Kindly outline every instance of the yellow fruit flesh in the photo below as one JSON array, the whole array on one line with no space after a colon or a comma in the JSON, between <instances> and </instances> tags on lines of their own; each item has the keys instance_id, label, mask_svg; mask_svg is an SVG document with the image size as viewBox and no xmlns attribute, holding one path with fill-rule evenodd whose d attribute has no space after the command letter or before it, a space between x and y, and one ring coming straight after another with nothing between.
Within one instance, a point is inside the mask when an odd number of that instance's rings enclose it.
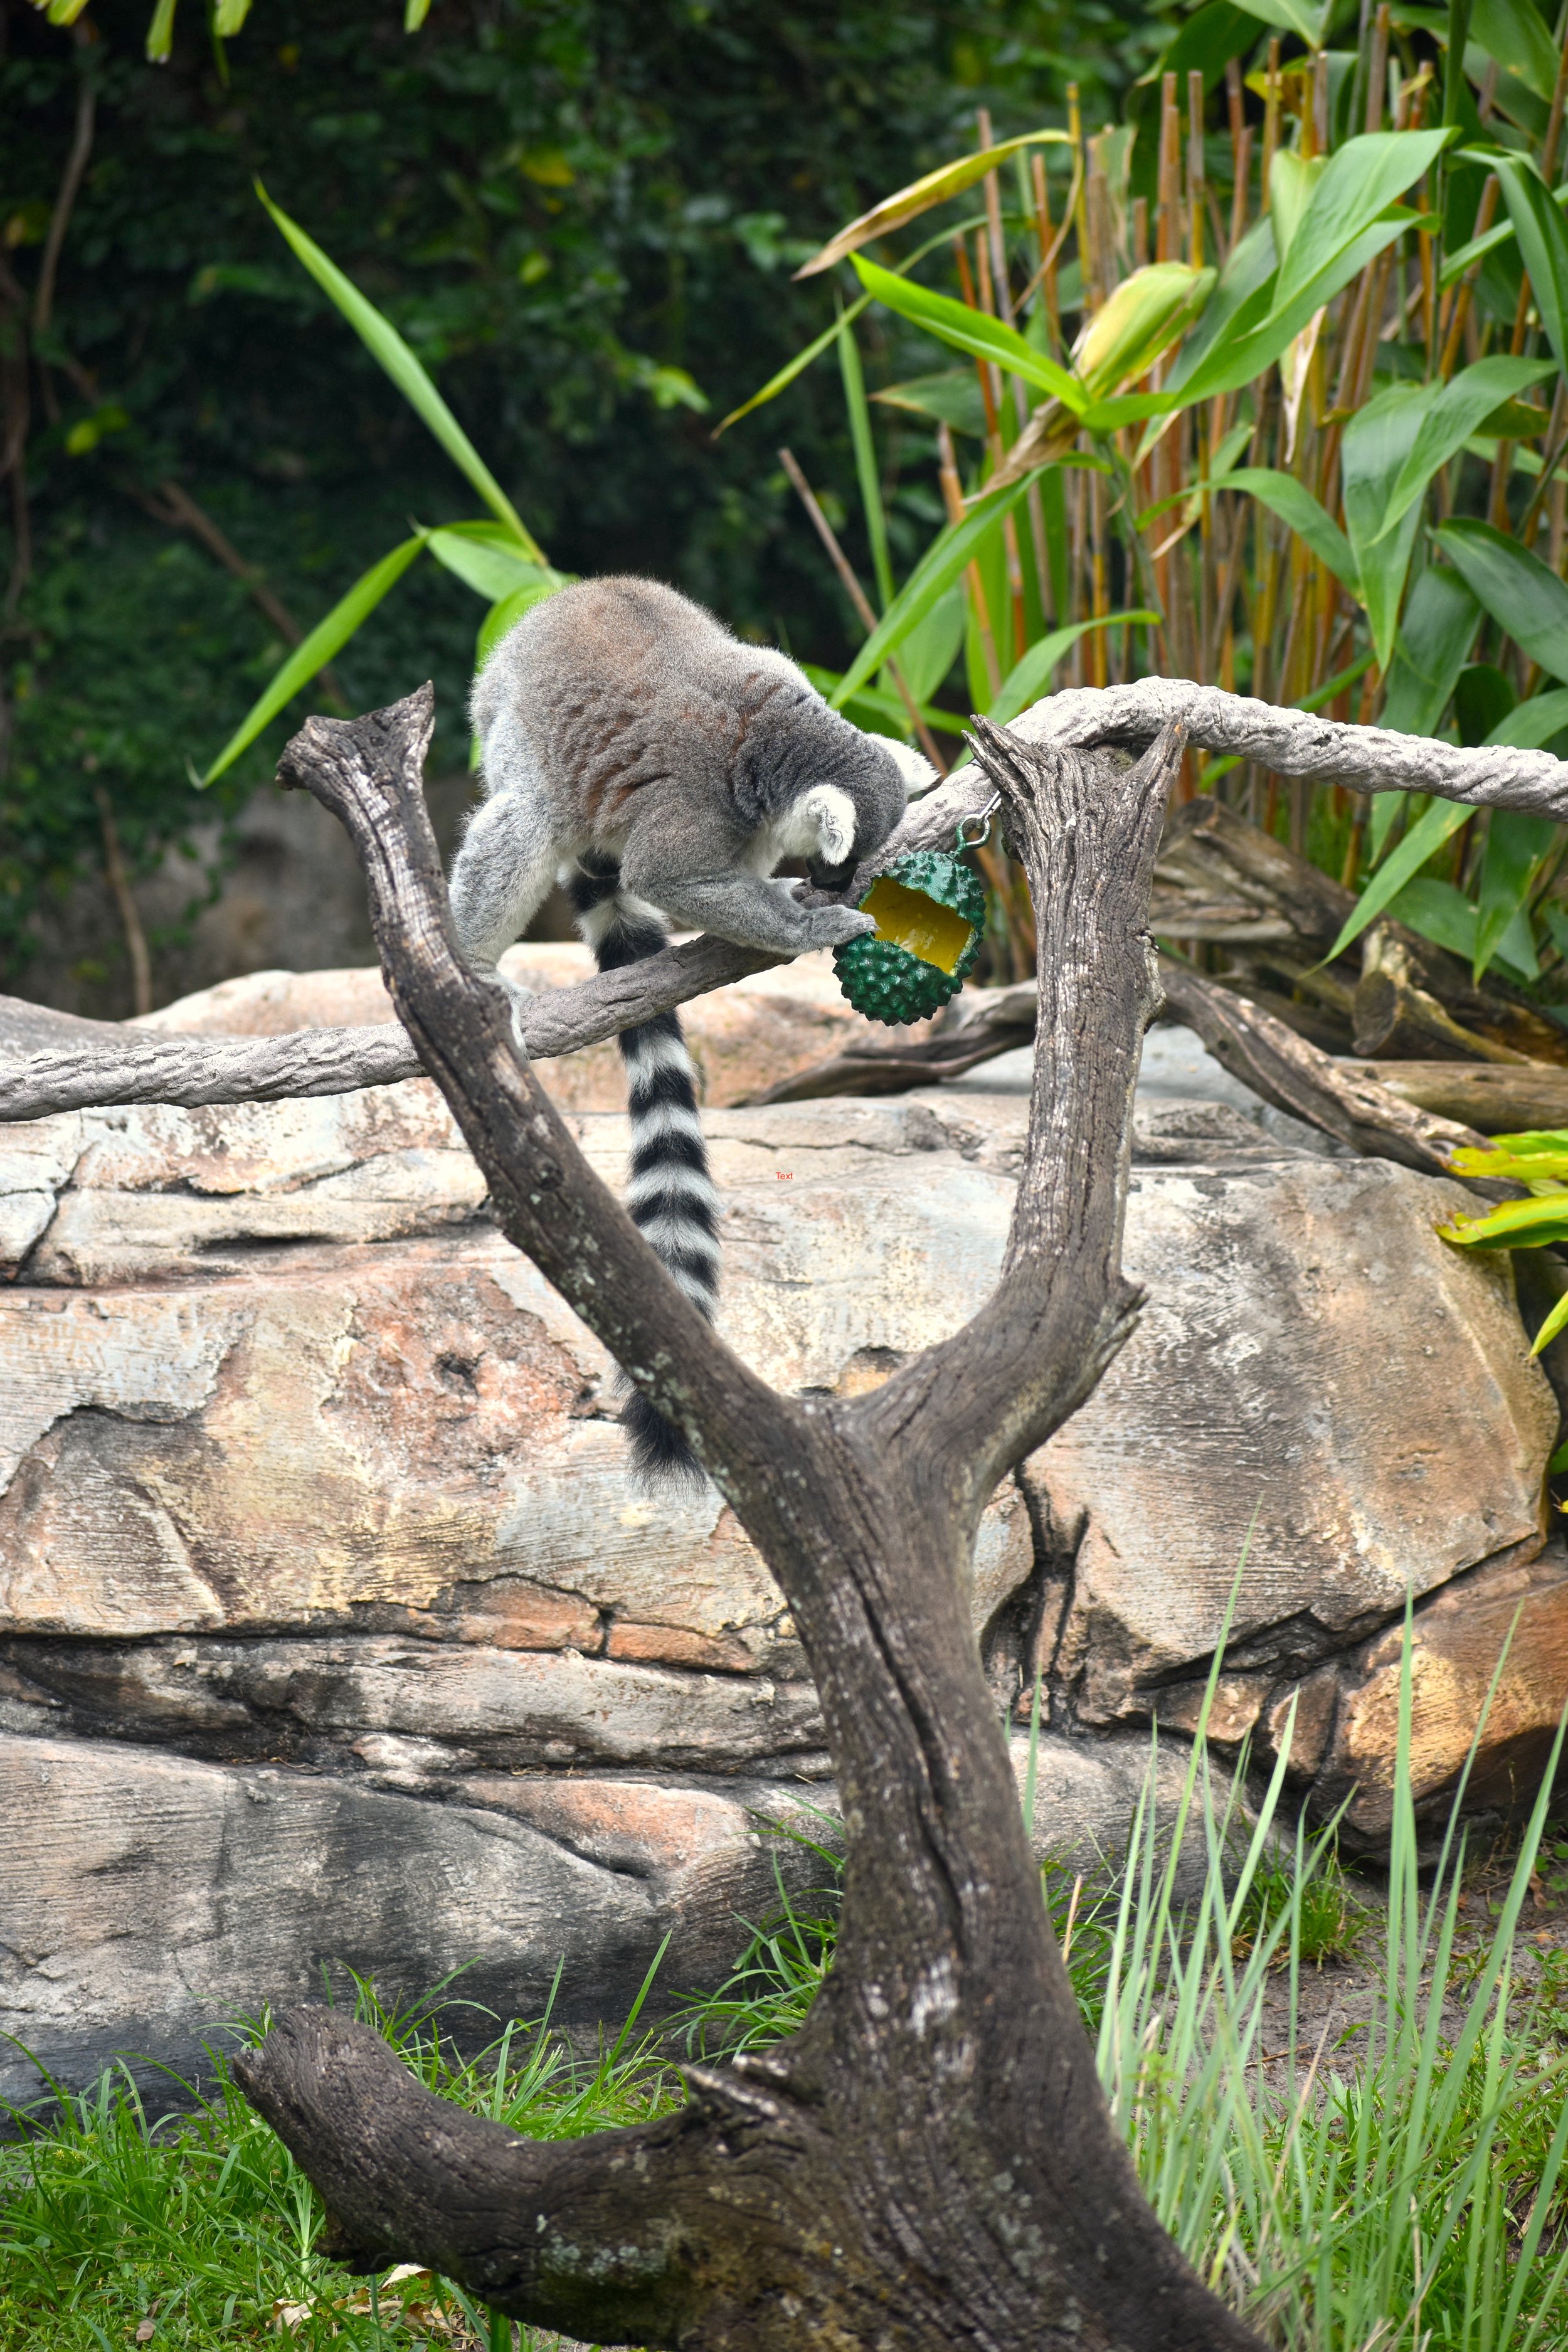
<instances>
[{"instance_id":1,"label":"yellow fruit flesh","mask_svg":"<svg viewBox=\"0 0 1568 2352\"><path fill-rule=\"evenodd\" d=\"M952 976L973 937L973 927L952 909L884 876L861 902L861 909L874 916L879 937L901 946L921 961Z\"/></svg>"}]
</instances>

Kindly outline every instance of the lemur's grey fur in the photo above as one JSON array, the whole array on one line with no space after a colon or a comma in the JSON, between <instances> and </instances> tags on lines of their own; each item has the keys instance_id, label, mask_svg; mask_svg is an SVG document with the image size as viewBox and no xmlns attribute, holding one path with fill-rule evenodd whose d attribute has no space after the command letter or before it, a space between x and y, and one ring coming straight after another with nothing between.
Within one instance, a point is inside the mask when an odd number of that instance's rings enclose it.
<instances>
[{"instance_id":1,"label":"lemur's grey fur","mask_svg":"<svg viewBox=\"0 0 1568 2352\"><path fill-rule=\"evenodd\" d=\"M889 837L903 811L910 783L931 779L930 765L901 744L863 733L837 715L786 656L738 641L702 608L658 583L612 577L570 586L535 606L500 643L476 679L471 706L488 797L471 822L453 867L450 899L460 950L488 978L560 877L603 970L656 952L667 940L663 919L780 956L837 944L874 928L871 918L842 905L802 906L797 883L772 877L782 859L805 857L818 886L835 888ZM627 1209L669 1271L707 1317L715 1311L718 1273L717 1210L698 1117L695 1076L676 1013L621 1034L633 1140ZM637 1468L646 1475L701 1476L683 1439L638 1396L625 1410Z\"/></svg>"}]
</instances>

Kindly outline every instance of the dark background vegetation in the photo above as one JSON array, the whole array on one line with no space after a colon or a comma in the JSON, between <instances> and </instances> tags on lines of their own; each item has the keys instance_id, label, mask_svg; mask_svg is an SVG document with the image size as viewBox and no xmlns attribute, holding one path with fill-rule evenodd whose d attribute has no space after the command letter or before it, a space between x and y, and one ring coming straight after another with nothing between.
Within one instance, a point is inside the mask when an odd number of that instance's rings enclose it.
<instances>
[{"instance_id":1,"label":"dark background vegetation","mask_svg":"<svg viewBox=\"0 0 1568 2352\"><path fill-rule=\"evenodd\" d=\"M148 0L96 0L73 36L19 0L4 0L0 84L0 342L12 440L25 428L26 533L12 499L0 545L0 982L103 1013L129 1011L125 958L106 915L100 787L108 791L132 873L163 872L152 924L158 1000L169 995L192 912L233 857L234 824L306 705L303 699L208 796L191 787L286 648L249 591L193 536L150 513L171 479L193 495L306 628L408 527L475 512L474 498L282 244L252 194L256 177L401 326L555 563L574 572L633 569L670 578L749 633L824 661L843 660L848 617L773 457L783 437L853 519L853 467L832 361L716 444L711 426L827 320L824 283L791 284L795 263L863 205L973 142L975 108L989 105L1000 132L1062 120L1066 81L1078 79L1090 120L1102 119L1158 48L1160 28L1129 0L971 0L962 8L892 0L437 0L424 31L406 37L395 0L257 0L242 35L219 49L187 0L167 66L143 59ZM461 711L480 605L449 576L419 565L341 658L342 690L356 709L388 700L433 673L445 723L441 762L462 766ZM52 321L32 334L37 272L87 73L99 93L91 155L65 239ZM907 444L890 516L911 554L940 519L926 440Z\"/></svg>"}]
</instances>

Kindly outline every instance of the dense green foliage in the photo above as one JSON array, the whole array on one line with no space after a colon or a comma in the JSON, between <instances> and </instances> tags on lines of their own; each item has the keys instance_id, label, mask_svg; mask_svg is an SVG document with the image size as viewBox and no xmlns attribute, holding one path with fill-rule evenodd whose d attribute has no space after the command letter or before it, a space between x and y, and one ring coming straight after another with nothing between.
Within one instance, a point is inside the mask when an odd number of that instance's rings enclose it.
<instances>
[{"instance_id":1,"label":"dense green foliage","mask_svg":"<svg viewBox=\"0 0 1568 2352\"><path fill-rule=\"evenodd\" d=\"M706 0L444 0L413 37L385 0L265 0L221 56L183 18L168 65L147 65L143 0L97 0L72 33L7 0L0 84L0 342L6 434L24 438L28 553L14 499L0 520L1 613L0 970L18 971L37 897L101 855L94 784L107 784L130 855L143 863L214 809L192 799L187 763L203 769L286 647L276 627L202 543L146 511L171 478L195 496L305 628L415 520L432 524L472 509L463 484L284 247L252 192L256 176L405 333L555 562L575 572L632 567L672 578L745 627L824 657L843 656L843 619L773 456L773 434L712 442L710 426L816 325L820 293L789 284L793 262L877 191L968 143L979 102L1009 128L1060 112L1062 40L1096 45L1070 67L1106 108L1151 46L1124 35L1112 7L989 0L955 16L921 0L793 0L768 11ZM454 759L476 615L461 589L423 569L392 597L340 665L344 695L362 708L435 674ZM834 383L803 383L783 422L815 478L849 492L855 477ZM52 318L37 323L40 268L87 79L97 102L89 158L60 254ZM936 509L923 481L893 513L905 541L924 537ZM281 724L227 784L230 802L269 771Z\"/></svg>"}]
</instances>

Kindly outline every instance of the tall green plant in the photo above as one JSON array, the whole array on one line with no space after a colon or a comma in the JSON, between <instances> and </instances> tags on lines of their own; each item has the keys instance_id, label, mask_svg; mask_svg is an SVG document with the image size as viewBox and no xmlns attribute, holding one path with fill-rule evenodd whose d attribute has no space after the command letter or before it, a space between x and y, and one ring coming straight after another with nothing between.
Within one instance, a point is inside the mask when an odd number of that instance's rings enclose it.
<instances>
[{"instance_id":1,"label":"tall green plant","mask_svg":"<svg viewBox=\"0 0 1568 2352\"><path fill-rule=\"evenodd\" d=\"M1016 155L979 149L987 213L950 230L954 289L937 238L920 270L894 241L956 194L957 180L928 174L842 230L800 274L853 266L844 289L958 362L872 394L906 436L911 414L964 443L966 460L944 466L948 521L892 595L836 691L846 702L904 648L955 581L964 583L967 699L1002 719L1063 669L1074 683L1104 685L1154 670L1410 730L1539 745L1568 740L1568 187L1560 185L1568 9L1552 34L1529 0L1459 12L1363 10L1359 49L1329 47L1342 11L1272 4L1266 8L1199 7L1178 26L1135 122L1085 137L1074 110L1066 144ZM1564 953L1545 904L1568 835L1527 838L1502 814L1472 822L1457 867L1447 844L1464 813L1387 810L1368 828L1333 788L1279 790L1217 767L1188 784L1233 795L1363 887L1362 908L1341 945L1384 910L1521 984L1537 982ZM853 331L848 309L799 363ZM736 417L783 393L796 371L784 370Z\"/></svg>"}]
</instances>

